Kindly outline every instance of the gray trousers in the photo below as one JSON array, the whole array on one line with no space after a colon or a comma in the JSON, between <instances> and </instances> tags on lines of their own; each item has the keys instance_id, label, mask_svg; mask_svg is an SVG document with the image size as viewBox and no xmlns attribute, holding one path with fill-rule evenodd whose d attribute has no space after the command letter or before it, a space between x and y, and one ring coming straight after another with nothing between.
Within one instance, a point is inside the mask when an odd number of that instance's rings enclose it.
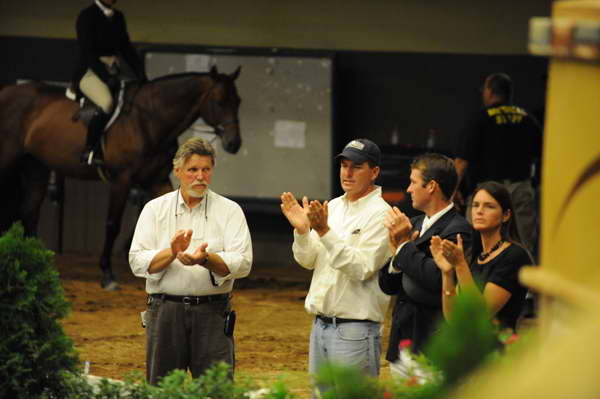
<instances>
[{"instance_id":1,"label":"gray trousers","mask_svg":"<svg viewBox=\"0 0 600 399\"><path fill-rule=\"evenodd\" d=\"M201 376L208 368L219 361L223 361L231 365L233 373L234 361L234 342L233 337L227 337L224 333L225 315L229 308L229 301L216 302L194 305L187 305L182 303L153 298L147 308L146 345L147 379L150 384L157 384L160 379L175 369L189 370L194 378Z\"/></svg>"}]
</instances>

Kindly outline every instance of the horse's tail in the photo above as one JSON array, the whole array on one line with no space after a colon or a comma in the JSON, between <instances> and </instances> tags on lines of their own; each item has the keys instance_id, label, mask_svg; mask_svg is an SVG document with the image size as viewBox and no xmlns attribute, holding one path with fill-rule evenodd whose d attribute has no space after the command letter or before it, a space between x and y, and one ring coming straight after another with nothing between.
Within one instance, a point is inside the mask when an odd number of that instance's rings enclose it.
<instances>
[{"instance_id":1,"label":"horse's tail","mask_svg":"<svg viewBox=\"0 0 600 399\"><path fill-rule=\"evenodd\" d=\"M21 179L18 171L18 167L16 167L7 173L5 173L0 182L1 185L6 188L2 196L0 196L0 234L2 234L6 231L16 222L22 219L21 205L25 199Z\"/></svg>"},{"instance_id":2,"label":"horse's tail","mask_svg":"<svg viewBox=\"0 0 600 399\"><path fill-rule=\"evenodd\" d=\"M14 136L20 134L20 122L22 119L22 111L15 111L15 103L18 104L17 108L21 110L25 108L26 99L13 92L18 87L14 85L0 85L0 185L4 188L3 193L0 197L0 233L5 231L10 228L13 223L21 218L21 205L25 199L19 170L20 160L22 156L22 150L17 147L18 140Z\"/></svg>"}]
</instances>

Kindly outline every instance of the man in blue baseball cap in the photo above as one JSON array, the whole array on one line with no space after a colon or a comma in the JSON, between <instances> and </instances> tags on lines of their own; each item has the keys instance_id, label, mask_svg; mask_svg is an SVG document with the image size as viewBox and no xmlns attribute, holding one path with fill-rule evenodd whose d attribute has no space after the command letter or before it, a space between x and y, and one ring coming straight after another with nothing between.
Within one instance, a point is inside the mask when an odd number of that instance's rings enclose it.
<instances>
[{"instance_id":1,"label":"man in blue baseball cap","mask_svg":"<svg viewBox=\"0 0 600 399\"><path fill-rule=\"evenodd\" d=\"M368 139L356 139L348 143L340 154L336 156L340 163L340 183L345 194L330 201L321 202L303 197L302 204L298 202L292 193L284 192L281 196L281 210L294 229L294 242L292 248L295 260L303 267L313 271L312 281L305 303L306 310L315 316L310 337L309 358L309 372L314 375L324 362L335 362L360 368L366 375L378 376L380 361L380 331L390 298L382 292L378 285L378 271L390 254L387 237L388 233L383 223L390 206L382 199L382 188L374 184L380 172L381 151L377 145ZM316 390L323 392L328 386L316 386Z\"/></svg>"}]
</instances>

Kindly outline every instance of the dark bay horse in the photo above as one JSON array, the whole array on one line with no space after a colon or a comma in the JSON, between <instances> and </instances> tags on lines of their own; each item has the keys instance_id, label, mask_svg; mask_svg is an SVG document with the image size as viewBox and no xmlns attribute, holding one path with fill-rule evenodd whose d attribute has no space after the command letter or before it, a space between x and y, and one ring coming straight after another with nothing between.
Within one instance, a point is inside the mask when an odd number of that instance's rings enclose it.
<instances>
[{"instance_id":1,"label":"dark bay horse","mask_svg":"<svg viewBox=\"0 0 600 399\"><path fill-rule=\"evenodd\" d=\"M129 87L125 95L124 111L106 133L106 145L104 155L107 170L110 175L110 196L103 252L101 258L102 286L109 290L117 287L111 267L111 254L120 226L130 188L136 184L156 195L172 190L168 176L172 168L172 159L177 146L177 137L201 116L221 138L223 147L227 152L236 153L241 144L238 116L240 101L234 82L239 75L240 68L230 75L220 74L214 66L209 73L187 73L162 77L146 83ZM86 130L82 122L73 122L71 118L78 109L78 104L64 97L64 89L37 83L30 83L22 85L6 86L0 90L0 181L2 185L4 205L0 208L4 225L9 221L22 220L27 234L36 235L40 209L47 189L49 172L54 169L60 175L81 179L99 180L96 168L80 164L79 157L84 145Z\"/></svg>"}]
</instances>

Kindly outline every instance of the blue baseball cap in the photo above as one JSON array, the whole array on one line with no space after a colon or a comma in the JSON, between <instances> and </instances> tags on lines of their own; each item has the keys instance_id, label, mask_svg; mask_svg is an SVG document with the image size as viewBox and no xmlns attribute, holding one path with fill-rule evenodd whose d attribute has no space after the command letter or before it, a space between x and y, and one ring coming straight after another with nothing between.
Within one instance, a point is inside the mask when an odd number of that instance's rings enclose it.
<instances>
[{"instance_id":1,"label":"blue baseball cap","mask_svg":"<svg viewBox=\"0 0 600 399\"><path fill-rule=\"evenodd\" d=\"M365 162L370 161L379 167L381 159L381 152L376 143L364 138L351 140L345 147L341 153L336 156L336 159L345 158L350 160L358 164L361 164Z\"/></svg>"}]
</instances>

